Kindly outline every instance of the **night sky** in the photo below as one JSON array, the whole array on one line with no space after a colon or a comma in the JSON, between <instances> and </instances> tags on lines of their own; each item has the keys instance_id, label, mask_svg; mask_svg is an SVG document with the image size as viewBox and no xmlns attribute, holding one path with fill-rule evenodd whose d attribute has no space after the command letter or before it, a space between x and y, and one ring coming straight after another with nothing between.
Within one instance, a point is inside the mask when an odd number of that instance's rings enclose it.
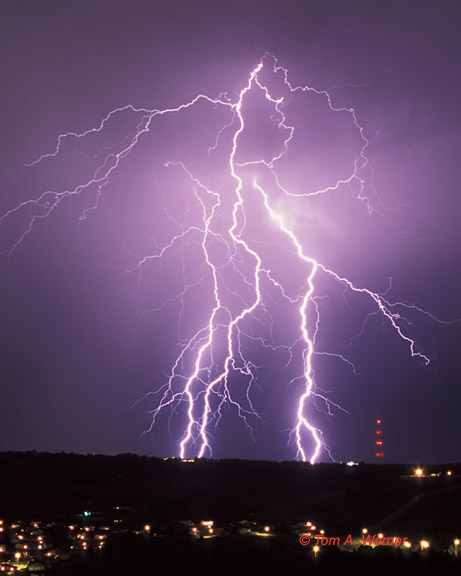
<instances>
[{"instance_id":1,"label":"night sky","mask_svg":"<svg viewBox=\"0 0 461 576\"><path fill-rule=\"evenodd\" d=\"M311 395L304 412L324 438L319 461L374 460L374 422L382 418L385 461L415 463L460 461L461 395L458 369L461 321L460 291L461 209L461 80L459 71L461 7L458 1L168 1L3 1L0 5L0 151L0 276L0 450L25 450L176 455L185 431L188 400L166 405L152 426L152 417L175 361L197 332L205 328L213 308L213 275L203 253L204 215L215 217L207 246L210 258L219 269L219 285L226 309L217 312L213 348L205 352L199 378L193 383L198 419L185 455L194 457L199 451L199 420L206 384L218 376L226 351L226 324L254 302L255 258L228 236L237 189L228 164L239 120L232 108L266 50L276 57L292 86L310 86L314 91L291 93L268 55L260 77L275 98L283 98L284 127L279 113L255 84L241 106L245 122L234 160L243 182L244 205L235 228L262 260L262 301L232 335L233 347L243 351L226 383L233 400L221 404L221 417L210 422L208 441L215 457L287 460L298 457L293 435L298 400L305 387L298 298L313 267L297 259L293 246L267 212L253 181L264 188L275 210L300 241L306 254L342 277L387 299L421 308L392 307L403 335L414 340L416 352L432 360L429 365L414 354L371 299L347 289L327 274L318 273L306 323L312 336L317 310L319 323L312 362L316 391L335 404ZM148 111L175 108L201 94L209 96L182 112L156 116L130 152L118 157L145 123ZM178 365L172 388L177 394L192 373L201 335ZM249 410L243 356L256 377L248 396L260 417L247 415L253 439L233 402ZM296 129L291 143L274 166L283 194L267 164L283 152L290 125ZM115 164L105 185L79 187ZM211 401L214 409L227 394L221 381ZM63 137L56 155L59 134L88 132L84 137ZM308 434L303 435L308 455L314 449ZM213 212L215 194L220 194L221 206ZM120 109L96 132L111 110ZM162 258L151 258L173 242ZM305 196L330 187L324 194Z\"/></svg>"}]
</instances>

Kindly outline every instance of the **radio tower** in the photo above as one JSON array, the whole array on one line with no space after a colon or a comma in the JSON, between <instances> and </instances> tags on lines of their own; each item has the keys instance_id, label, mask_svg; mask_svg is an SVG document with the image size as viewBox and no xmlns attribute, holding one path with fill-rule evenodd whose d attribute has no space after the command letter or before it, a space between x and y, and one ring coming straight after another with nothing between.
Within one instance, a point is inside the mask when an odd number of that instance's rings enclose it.
<instances>
[{"instance_id":1,"label":"radio tower","mask_svg":"<svg viewBox=\"0 0 461 576\"><path fill-rule=\"evenodd\" d=\"M381 431L382 420L377 418L376 423L376 438L375 442L376 450L375 455L378 463L384 456L383 448L382 429Z\"/></svg>"}]
</instances>

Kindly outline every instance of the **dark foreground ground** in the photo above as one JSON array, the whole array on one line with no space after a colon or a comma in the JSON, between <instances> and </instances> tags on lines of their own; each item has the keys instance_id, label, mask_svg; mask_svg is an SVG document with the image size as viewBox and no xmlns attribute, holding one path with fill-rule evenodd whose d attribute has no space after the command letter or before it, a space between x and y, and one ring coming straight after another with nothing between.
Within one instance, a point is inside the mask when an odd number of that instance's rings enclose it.
<instances>
[{"instance_id":1,"label":"dark foreground ground","mask_svg":"<svg viewBox=\"0 0 461 576\"><path fill-rule=\"evenodd\" d=\"M423 477L414 477L414 467L399 465L360 465L283 463L230 460L185 462L128 455L111 456L43 453L0 453L0 517L4 530L0 535L0 567L7 569L14 565L15 554L21 554L14 567L24 573L81 575L154 574L164 572L195 574L278 574L335 573L337 569L350 569L360 573L450 574L461 571L461 561L455 540L461 537L461 464L423 466ZM366 527L369 535L406 538L412 547L389 545L373 547L360 545L363 541L362 530ZM312 536L309 544L303 547L298 540L303 534ZM330 539L339 538L342 544L349 536L352 542L339 546ZM421 541L428 541L429 548L421 551Z\"/></svg>"},{"instance_id":2,"label":"dark foreground ground","mask_svg":"<svg viewBox=\"0 0 461 576\"><path fill-rule=\"evenodd\" d=\"M189 538L181 539L168 538L146 542L141 536L132 536L113 538L103 554L74 560L50 572L55 575L82 576L151 576L157 574L209 575L213 574L226 576L247 575L278 575L337 574L342 573L392 576L396 574L419 575L436 575L457 574L461 572L461 560L443 552L428 551L423 554L416 551L410 553L389 548L373 549L367 547L351 552L340 551L334 547L323 550L316 556L309 550L304 549L294 540L283 536L264 541L254 538L232 537L193 541Z\"/></svg>"}]
</instances>

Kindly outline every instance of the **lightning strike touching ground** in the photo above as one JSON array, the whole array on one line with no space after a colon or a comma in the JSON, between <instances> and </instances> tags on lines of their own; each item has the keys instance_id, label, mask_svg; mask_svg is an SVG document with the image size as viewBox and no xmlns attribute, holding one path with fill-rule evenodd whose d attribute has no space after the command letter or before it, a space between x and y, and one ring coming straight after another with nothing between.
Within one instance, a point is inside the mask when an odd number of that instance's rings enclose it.
<instances>
[{"instance_id":1,"label":"lightning strike touching ground","mask_svg":"<svg viewBox=\"0 0 461 576\"><path fill-rule=\"evenodd\" d=\"M338 351L319 349L317 342L321 321L325 282L330 282L346 298L349 293L366 300L371 309L365 319L378 314L412 356L428 365L431 359L417 345L400 310L424 315L432 321L447 324L412 303L391 301L388 290L381 294L358 284L321 260L299 232L293 210L312 211L312 200L324 196L334 200L341 195L350 194L369 215L377 213L387 220L388 209L366 189L373 175L367 156L368 140L353 108L335 107L330 93L307 86L293 86L288 71L270 54L266 53L251 71L243 87L233 99L224 93L215 98L202 94L176 107L150 110L129 105L110 111L95 129L61 134L54 150L25 165L32 171L44 163L57 161L69 141L84 141L102 134L121 114L135 117L135 129L110 145L99 148L92 158L96 167L79 184L56 190L48 190L7 210L0 220L1 227L11 226L4 252L9 258L32 233L38 222L49 217L71 198L92 198L80 213L80 221L90 218L92 210L101 210L101 197L131 154L145 147L157 129L156 121L169 122L202 106L210 116L220 113L220 121L200 161L168 153L161 169L188 184L189 198L185 210L170 211L165 192L158 201L169 229L168 240L158 243L155 251L139 256L127 272L138 275L139 284L145 273L188 247L197 247L201 256L194 260L195 276L187 267L186 256L181 257L184 287L146 312L158 312L179 301L177 354L164 382L138 400L154 402L146 433L153 434L159 417L167 412L169 423L183 430L176 441L180 458L212 456L213 434L228 407L233 410L253 438L255 423L266 423L254 400L262 366L250 358L253 346L285 357L277 377L280 387L296 388L296 401L292 403L289 439L298 459L316 463L324 451L331 453L312 414L323 405L328 415L345 410L319 389L314 371L316 356L337 358L357 374L354 363ZM321 186L306 185L304 190L290 181L290 164L283 166L300 133L301 138L310 125L298 127L292 121L293 111L313 105L348 132L352 154L340 169L341 175ZM188 292L198 288L208 312L197 316L195 325L184 338L180 326L187 309ZM284 343L273 334L278 330L273 307L291 311L284 321L296 335ZM294 276L286 275L272 250L285 259ZM217 168L206 172L215 161ZM288 368L295 375L286 377Z\"/></svg>"}]
</instances>

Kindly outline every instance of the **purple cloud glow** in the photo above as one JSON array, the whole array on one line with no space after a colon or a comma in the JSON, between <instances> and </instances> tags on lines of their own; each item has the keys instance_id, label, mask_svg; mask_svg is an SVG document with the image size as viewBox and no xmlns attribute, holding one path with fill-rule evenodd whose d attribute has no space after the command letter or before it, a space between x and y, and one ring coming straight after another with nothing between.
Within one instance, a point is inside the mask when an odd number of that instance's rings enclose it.
<instances>
[{"instance_id":1,"label":"purple cloud glow","mask_svg":"<svg viewBox=\"0 0 461 576\"><path fill-rule=\"evenodd\" d=\"M5 446L28 447L34 426L40 428L35 408L53 416L53 430L64 430L61 440L38 431L38 447L98 451L147 451L162 455L321 459L371 459L373 454L372 424L377 416L389 422L385 450L391 460L441 457L440 442L447 442L434 407L434 383L452 378L451 351L458 334L456 288L444 289L459 236L448 199L456 187L455 164L443 151L439 168L430 169L442 133L445 150L451 150L459 135L439 118L434 129L408 117L414 95L402 68L392 89L384 84L386 76L372 60L361 64L352 41L349 49L356 71L322 76L313 66L314 87L301 59L285 47L276 58L259 50L232 49L218 66L203 54L215 33L197 46L191 61L202 56L200 72L193 79L172 54L157 94L158 108L141 95L146 76L132 90L120 87L117 105L91 110L48 137L35 156L18 145L22 168L6 170L0 236L3 260L5 303L5 382L19 391L7 393L6 405L25 402L27 415L9 423L9 430L20 429ZM406 418L411 412L418 431L425 413L441 438L430 447ZM445 201L434 198L432 174L447 178ZM326 59L340 52L341 42L317 51ZM423 97L418 106L431 110L440 94ZM435 237L439 218L446 218L445 237ZM378 58L381 66L393 60L385 53ZM54 113L59 122L59 98L54 98ZM459 393L448 386L447 396L457 400ZM324 30L326 46L335 26ZM443 458L454 458L448 442ZM305 47L296 33L292 46ZM412 46L404 51L411 63Z\"/></svg>"}]
</instances>

